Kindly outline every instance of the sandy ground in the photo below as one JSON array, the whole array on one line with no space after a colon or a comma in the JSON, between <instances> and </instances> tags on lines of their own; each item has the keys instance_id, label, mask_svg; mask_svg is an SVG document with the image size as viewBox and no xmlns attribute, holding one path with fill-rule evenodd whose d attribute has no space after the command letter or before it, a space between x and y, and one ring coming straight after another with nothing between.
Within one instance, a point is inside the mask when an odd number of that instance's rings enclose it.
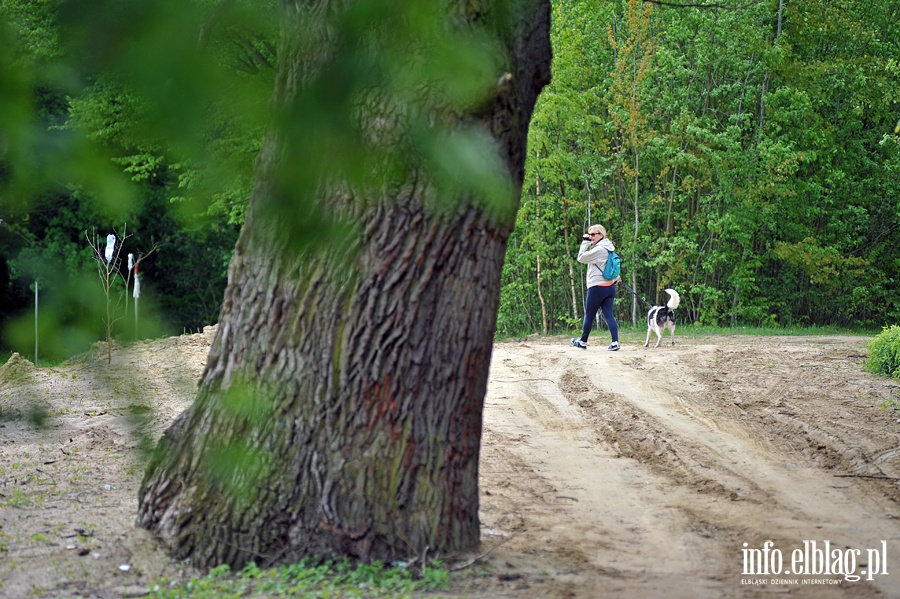
<instances>
[{"instance_id":1,"label":"sandy ground","mask_svg":"<svg viewBox=\"0 0 900 599\"><path fill-rule=\"evenodd\" d=\"M882 406L900 402L900 383L863 373L861 363L868 353L864 337L723 337L677 338L677 345L648 349L627 342L619 352L574 349L559 337L496 344L486 405L481 474L483 548L459 559L475 563L455 580L453 597L570 597L673 598L766 597L776 594L804 597L900 597L900 411ZM117 348L110 367L103 349L57 367L38 369L17 355L0 369L0 597L140 597L156 579L184 580L195 573L168 559L146 532L133 528L137 492L147 452L167 425L191 400L212 338L210 331Z\"/></svg>"}]
</instances>

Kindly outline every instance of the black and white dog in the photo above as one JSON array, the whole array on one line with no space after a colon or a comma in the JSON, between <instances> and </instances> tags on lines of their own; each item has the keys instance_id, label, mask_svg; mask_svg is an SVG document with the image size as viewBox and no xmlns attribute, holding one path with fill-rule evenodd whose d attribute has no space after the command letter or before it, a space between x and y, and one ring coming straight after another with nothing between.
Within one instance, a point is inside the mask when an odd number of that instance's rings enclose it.
<instances>
[{"instance_id":1,"label":"black and white dog","mask_svg":"<svg viewBox=\"0 0 900 599\"><path fill-rule=\"evenodd\" d=\"M647 315L647 323L648 327L646 340L643 346L647 347L649 344L651 333L655 333L658 338L654 347L659 347L662 337L663 331L667 328L670 332L671 342L674 346L674 333L676 325L674 311L678 307L680 300L679 294L674 289L664 289L670 296L666 305L653 306L649 311Z\"/></svg>"}]
</instances>

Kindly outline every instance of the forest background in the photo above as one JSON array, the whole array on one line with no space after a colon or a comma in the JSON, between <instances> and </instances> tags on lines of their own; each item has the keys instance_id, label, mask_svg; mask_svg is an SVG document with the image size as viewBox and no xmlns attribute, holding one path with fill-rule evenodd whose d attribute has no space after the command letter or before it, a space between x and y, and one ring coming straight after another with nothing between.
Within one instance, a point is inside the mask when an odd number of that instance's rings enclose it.
<instances>
[{"instance_id":1,"label":"forest background","mask_svg":"<svg viewBox=\"0 0 900 599\"><path fill-rule=\"evenodd\" d=\"M900 34L898 1L853 0L789 3L782 0L683 7L637 0L555 0L553 8L553 81L540 97L531 126L525 188L504 268L498 335L571 331L583 315L583 267L573 260L583 231L592 223L603 223L622 256L624 281L651 303L663 299L666 286L681 292L680 321L711 325L880 327L900 321L900 178ZM117 337L170 335L216 322L227 278L227 266L244 217L273 81L277 24L274 0L195 0L173 4L102 2L87 14L70 14L60 0L0 0L0 316L4 348L30 355L34 344L35 283L40 291L39 333L43 356L67 356L103 338L105 301L91 244L113 232L126 236L121 254L147 255L141 263L141 325L130 319L124 260L113 293ZM91 40L94 52L75 53L63 34L86 18L109 38ZM644 305L635 295L622 292L616 309L621 320L639 322ZM155 48L154 59L136 70L128 51L138 43Z\"/></svg>"}]
</instances>

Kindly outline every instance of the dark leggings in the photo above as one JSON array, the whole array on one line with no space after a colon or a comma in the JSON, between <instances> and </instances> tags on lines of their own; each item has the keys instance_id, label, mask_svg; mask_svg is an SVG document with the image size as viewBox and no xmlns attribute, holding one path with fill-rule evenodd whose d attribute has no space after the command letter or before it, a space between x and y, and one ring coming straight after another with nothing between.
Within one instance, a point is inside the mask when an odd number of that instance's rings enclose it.
<instances>
[{"instance_id":1,"label":"dark leggings","mask_svg":"<svg viewBox=\"0 0 900 599\"><path fill-rule=\"evenodd\" d=\"M601 309L610 331L613 343L618 341L618 325L613 313L613 306L616 293L616 284L607 286L593 286L588 289L586 303L586 308L581 339L582 343L587 343L598 309Z\"/></svg>"}]
</instances>

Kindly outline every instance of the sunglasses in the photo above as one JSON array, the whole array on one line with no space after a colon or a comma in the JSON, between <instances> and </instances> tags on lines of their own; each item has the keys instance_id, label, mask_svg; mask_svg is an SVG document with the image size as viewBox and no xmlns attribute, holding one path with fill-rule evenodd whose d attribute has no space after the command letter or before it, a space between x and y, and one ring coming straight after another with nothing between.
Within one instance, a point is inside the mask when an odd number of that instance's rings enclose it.
<instances>
[{"instance_id":1,"label":"sunglasses","mask_svg":"<svg viewBox=\"0 0 900 599\"><path fill-rule=\"evenodd\" d=\"M589 236L592 237L601 235L601 233L589 233Z\"/></svg>"}]
</instances>

